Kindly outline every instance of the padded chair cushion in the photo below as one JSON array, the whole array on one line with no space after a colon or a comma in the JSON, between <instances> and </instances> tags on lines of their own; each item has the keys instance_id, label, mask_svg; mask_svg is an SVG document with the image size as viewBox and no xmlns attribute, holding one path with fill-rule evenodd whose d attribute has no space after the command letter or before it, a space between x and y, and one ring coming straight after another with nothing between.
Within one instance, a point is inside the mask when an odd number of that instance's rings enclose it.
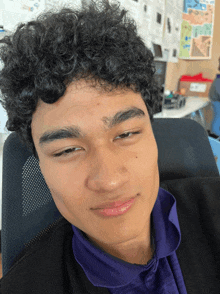
<instances>
[{"instance_id":1,"label":"padded chair cushion","mask_svg":"<svg viewBox=\"0 0 220 294\"><path fill-rule=\"evenodd\" d=\"M191 177L212 177L219 176L218 170L210 144L205 130L200 124L193 120L184 118L178 119L170 119L166 118L164 119L155 119L152 125L155 137L157 143L159 156L158 161L161 182L166 180L170 180Z\"/></svg>"}]
</instances>

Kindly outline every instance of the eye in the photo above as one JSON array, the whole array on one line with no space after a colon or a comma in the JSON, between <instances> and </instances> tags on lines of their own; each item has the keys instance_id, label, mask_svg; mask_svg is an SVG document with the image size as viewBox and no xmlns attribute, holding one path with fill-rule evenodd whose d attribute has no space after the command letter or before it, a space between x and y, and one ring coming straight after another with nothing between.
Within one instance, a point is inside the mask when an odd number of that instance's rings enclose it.
<instances>
[{"instance_id":1,"label":"eye","mask_svg":"<svg viewBox=\"0 0 220 294\"><path fill-rule=\"evenodd\" d=\"M125 139L130 137L134 135L140 134L142 132L139 131L135 131L137 132L126 132L120 135L115 138L116 140L119 139Z\"/></svg>"},{"instance_id":2,"label":"eye","mask_svg":"<svg viewBox=\"0 0 220 294\"><path fill-rule=\"evenodd\" d=\"M75 148L70 148L60 152L53 155L55 157L66 156L71 153L76 152L76 151L82 149L78 147L73 147Z\"/></svg>"}]
</instances>

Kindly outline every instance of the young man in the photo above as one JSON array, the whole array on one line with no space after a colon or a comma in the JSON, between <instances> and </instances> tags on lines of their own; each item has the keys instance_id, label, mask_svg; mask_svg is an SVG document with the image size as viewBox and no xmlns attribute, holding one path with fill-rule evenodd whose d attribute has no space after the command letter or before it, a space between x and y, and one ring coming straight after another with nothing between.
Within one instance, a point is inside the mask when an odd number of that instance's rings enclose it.
<instances>
[{"instance_id":1,"label":"young man","mask_svg":"<svg viewBox=\"0 0 220 294\"><path fill-rule=\"evenodd\" d=\"M39 238L18 257L11 269L1 281L1 294L45 293L63 294L72 293L82 294L91 293L173 293L218 293L220 287L219 272L220 268L219 245L219 219L220 201L218 195L220 188L220 179L186 179L167 182L164 186L166 190L159 187L158 152L151 125L154 108L160 99L154 79L153 57L137 34L134 23L127 18L124 11L106 1L97 6L93 3L79 11L65 9L55 13L42 15L34 22L19 27L13 36L4 39L4 45L1 50L1 57L5 65L1 73L0 83L3 96L3 103L8 113L7 129L16 131L39 160L40 167L57 207L64 218ZM178 217L174 195L177 199Z\"/></svg>"}]
</instances>

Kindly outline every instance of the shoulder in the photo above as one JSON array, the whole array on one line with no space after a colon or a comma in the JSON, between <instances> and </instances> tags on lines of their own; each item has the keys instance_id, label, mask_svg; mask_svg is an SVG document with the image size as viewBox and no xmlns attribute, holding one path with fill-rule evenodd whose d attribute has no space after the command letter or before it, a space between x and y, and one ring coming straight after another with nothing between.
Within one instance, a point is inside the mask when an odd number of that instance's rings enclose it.
<instances>
[{"instance_id":1,"label":"shoulder","mask_svg":"<svg viewBox=\"0 0 220 294\"><path fill-rule=\"evenodd\" d=\"M208 225L215 227L216 231L219 227L219 235L220 233L220 177L197 177L193 178L180 179L168 181L161 183L161 187L168 191L175 197L177 204L177 212L181 222L186 222L190 220L195 222L199 220L200 224Z\"/></svg>"},{"instance_id":2,"label":"shoulder","mask_svg":"<svg viewBox=\"0 0 220 294\"><path fill-rule=\"evenodd\" d=\"M64 243L66 239L72 238L73 232L71 226L71 225L67 220L62 217L61 218L42 231L33 239L27 244L26 245L25 249L18 255L14 262L12 267L19 263L23 258L28 258L28 256L33 256L34 252L39 252L43 253L47 251L48 250L52 251L53 250L57 250L61 247L59 246Z\"/></svg>"},{"instance_id":3,"label":"shoulder","mask_svg":"<svg viewBox=\"0 0 220 294\"><path fill-rule=\"evenodd\" d=\"M177 211L181 233L181 243L177 251L178 258L187 288L188 293L206 293L218 293L220 286L220 214L220 177L210 177L208 178L191 178L168 181L161 184L161 187L170 192L176 198Z\"/></svg>"},{"instance_id":4,"label":"shoulder","mask_svg":"<svg viewBox=\"0 0 220 294\"><path fill-rule=\"evenodd\" d=\"M40 235L35 238L19 256L8 273L1 279L0 288L0 294L25 294L29 293L36 294L42 293L65 294L76 293L74 294L96 293L105 294L109 292L104 288L95 287L87 278L83 270L74 257L74 253L72 247L72 242L73 232L71 224L63 218L62 218L52 226L43 231Z\"/></svg>"},{"instance_id":5,"label":"shoulder","mask_svg":"<svg viewBox=\"0 0 220 294\"><path fill-rule=\"evenodd\" d=\"M177 195L173 195L177 198L177 201L183 199L183 196L192 201L193 202L202 201L202 200L206 201L210 200L210 203L212 203L214 199L219 202L220 198L220 197L218 197L220 189L220 177L189 177L191 178L186 178L167 181L165 181L161 183L161 187L167 190L171 193L175 193Z\"/></svg>"},{"instance_id":6,"label":"shoulder","mask_svg":"<svg viewBox=\"0 0 220 294\"><path fill-rule=\"evenodd\" d=\"M220 188L220 177L205 177L207 178L200 177L194 178L189 178L167 181L161 183L161 187L170 192L175 198L177 202L177 211L181 218L185 215L194 219L198 217L202 220L200 221L207 219L208 215L214 221L220 225Z\"/></svg>"},{"instance_id":7,"label":"shoulder","mask_svg":"<svg viewBox=\"0 0 220 294\"><path fill-rule=\"evenodd\" d=\"M43 293L40 285L51 290L54 289L54 293L62 293L63 289L63 282L66 271L66 268L64 254L64 250L71 257L71 241L73 233L71 226L63 217L59 221L42 232L19 254L8 273L1 279L1 287L2 293L23 293L27 293L28 288L31 293ZM36 287L32 288L34 284Z\"/></svg>"}]
</instances>

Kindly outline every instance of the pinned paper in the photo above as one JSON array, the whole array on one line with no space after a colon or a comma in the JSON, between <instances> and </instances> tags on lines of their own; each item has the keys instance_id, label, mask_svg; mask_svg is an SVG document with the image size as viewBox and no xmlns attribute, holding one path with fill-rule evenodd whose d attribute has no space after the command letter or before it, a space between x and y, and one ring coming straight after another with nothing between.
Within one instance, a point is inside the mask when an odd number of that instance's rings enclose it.
<instances>
[{"instance_id":1,"label":"pinned paper","mask_svg":"<svg viewBox=\"0 0 220 294\"><path fill-rule=\"evenodd\" d=\"M2 16L4 29L11 31L15 30L16 26L20 23L22 22L26 22L31 20L45 9L45 0L9 0L11 1L6 0L2 0L4 8L2 12Z\"/></svg>"},{"instance_id":2,"label":"pinned paper","mask_svg":"<svg viewBox=\"0 0 220 294\"><path fill-rule=\"evenodd\" d=\"M193 92L205 92L207 87L207 86L206 84L198 83L191 83L190 86L190 91Z\"/></svg>"},{"instance_id":3,"label":"pinned paper","mask_svg":"<svg viewBox=\"0 0 220 294\"><path fill-rule=\"evenodd\" d=\"M180 43L180 36L182 17L183 0L182 1L172 0L166 0L165 13L164 31L163 34L163 47L168 50L169 50L169 57L168 61L173 62L178 62L179 49Z\"/></svg>"},{"instance_id":4,"label":"pinned paper","mask_svg":"<svg viewBox=\"0 0 220 294\"><path fill-rule=\"evenodd\" d=\"M211 55L213 36L214 15L215 5L215 0L185 0L184 3L183 19L181 33L180 54L180 58L187 59L210 59Z\"/></svg>"}]
</instances>

